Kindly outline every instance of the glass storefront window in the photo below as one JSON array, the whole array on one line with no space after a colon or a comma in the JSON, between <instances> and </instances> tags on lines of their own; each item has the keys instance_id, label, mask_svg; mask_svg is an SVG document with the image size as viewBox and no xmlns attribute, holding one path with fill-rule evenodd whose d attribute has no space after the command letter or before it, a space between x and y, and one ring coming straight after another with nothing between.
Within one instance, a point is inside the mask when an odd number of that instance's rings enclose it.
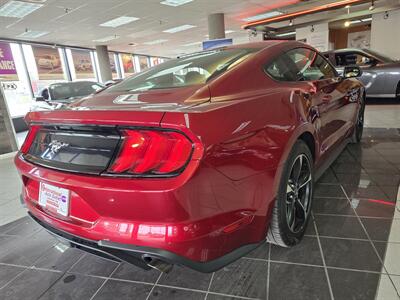
<instances>
[{"instance_id":1,"label":"glass storefront window","mask_svg":"<svg viewBox=\"0 0 400 300\"><path fill-rule=\"evenodd\" d=\"M155 66L163 62L163 59L159 57L150 57L150 60L151 66Z\"/></svg>"},{"instance_id":2,"label":"glass storefront window","mask_svg":"<svg viewBox=\"0 0 400 300\"><path fill-rule=\"evenodd\" d=\"M96 81L96 78L94 70L93 56L91 51L86 50L70 49L66 49L66 53L69 67L70 67L71 77L73 81L78 80L85 80Z\"/></svg>"},{"instance_id":3,"label":"glass storefront window","mask_svg":"<svg viewBox=\"0 0 400 300\"><path fill-rule=\"evenodd\" d=\"M118 61L118 54L113 52L109 52L109 57L110 65L112 73L112 78L114 79L118 79L123 77L120 75Z\"/></svg>"},{"instance_id":4,"label":"glass storefront window","mask_svg":"<svg viewBox=\"0 0 400 300\"><path fill-rule=\"evenodd\" d=\"M63 82L68 81L64 57L63 56L62 49L42 46L23 45L23 49L32 86L33 93L36 95L43 89L52 83Z\"/></svg>"},{"instance_id":5,"label":"glass storefront window","mask_svg":"<svg viewBox=\"0 0 400 300\"><path fill-rule=\"evenodd\" d=\"M141 55L136 55L138 56L135 56L136 63L138 68L138 71L141 72L145 70L150 67L149 61L149 57Z\"/></svg>"},{"instance_id":6,"label":"glass storefront window","mask_svg":"<svg viewBox=\"0 0 400 300\"><path fill-rule=\"evenodd\" d=\"M12 43L11 44L0 42L0 50L3 61L7 61L7 66L1 66L7 68L7 70L0 70L0 81L3 87L4 93L11 118L23 117L29 111L32 104L32 93L29 82L24 65L21 49L18 44Z\"/></svg>"},{"instance_id":7,"label":"glass storefront window","mask_svg":"<svg viewBox=\"0 0 400 300\"><path fill-rule=\"evenodd\" d=\"M123 53L121 54L120 54L122 69L123 73L123 77L125 78L136 73L136 70L133 58L134 57L130 54Z\"/></svg>"}]
</instances>

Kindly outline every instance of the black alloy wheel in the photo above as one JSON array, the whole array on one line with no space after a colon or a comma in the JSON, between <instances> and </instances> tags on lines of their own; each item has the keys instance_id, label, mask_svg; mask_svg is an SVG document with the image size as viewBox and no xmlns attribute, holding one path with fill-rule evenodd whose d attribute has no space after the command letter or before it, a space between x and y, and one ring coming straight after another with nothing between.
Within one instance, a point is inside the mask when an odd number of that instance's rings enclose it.
<instances>
[{"instance_id":1,"label":"black alloy wheel","mask_svg":"<svg viewBox=\"0 0 400 300\"><path fill-rule=\"evenodd\" d=\"M300 232L305 226L310 213L312 190L312 176L310 163L306 155L300 153L296 158L292 166L289 178L287 183L286 196L286 218L289 229L294 233Z\"/></svg>"},{"instance_id":2,"label":"black alloy wheel","mask_svg":"<svg viewBox=\"0 0 400 300\"><path fill-rule=\"evenodd\" d=\"M313 158L309 146L302 140L298 140L294 145L287 159L282 172L277 197L272 212L272 217L268 224L269 226L267 236L267 241L274 244L284 247L290 247L298 244L301 240L306 230L309 219L310 220L313 195L314 177L314 168Z\"/></svg>"}]
</instances>

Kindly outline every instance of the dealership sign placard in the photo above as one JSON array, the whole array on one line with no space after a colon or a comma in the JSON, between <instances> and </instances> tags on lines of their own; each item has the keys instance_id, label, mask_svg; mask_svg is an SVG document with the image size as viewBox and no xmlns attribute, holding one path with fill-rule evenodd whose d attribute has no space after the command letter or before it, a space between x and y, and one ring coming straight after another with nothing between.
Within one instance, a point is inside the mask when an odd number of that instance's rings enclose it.
<instances>
[{"instance_id":1,"label":"dealership sign placard","mask_svg":"<svg viewBox=\"0 0 400 300\"><path fill-rule=\"evenodd\" d=\"M13 57L10 46L8 43L4 43L0 42L0 75L16 75L17 73Z\"/></svg>"}]
</instances>

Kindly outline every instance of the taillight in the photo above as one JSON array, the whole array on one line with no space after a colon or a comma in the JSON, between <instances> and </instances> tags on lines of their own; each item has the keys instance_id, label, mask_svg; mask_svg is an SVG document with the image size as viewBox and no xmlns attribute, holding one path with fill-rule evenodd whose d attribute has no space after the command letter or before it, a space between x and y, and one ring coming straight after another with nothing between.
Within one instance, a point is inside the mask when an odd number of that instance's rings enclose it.
<instances>
[{"instance_id":1,"label":"taillight","mask_svg":"<svg viewBox=\"0 0 400 300\"><path fill-rule=\"evenodd\" d=\"M118 154L107 171L110 173L119 174L144 175L167 175L176 173L182 170L189 160L191 156L194 147L192 143L184 134L173 131L149 130L127 130L122 130L122 143Z\"/></svg>"},{"instance_id":2,"label":"taillight","mask_svg":"<svg viewBox=\"0 0 400 300\"><path fill-rule=\"evenodd\" d=\"M24 154L28 153L29 150L35 138L40 127L41 126L36 125L32 125L30 128L28 133L22 146L20 150L20 152Z\"/></svg>"}]
</instances>

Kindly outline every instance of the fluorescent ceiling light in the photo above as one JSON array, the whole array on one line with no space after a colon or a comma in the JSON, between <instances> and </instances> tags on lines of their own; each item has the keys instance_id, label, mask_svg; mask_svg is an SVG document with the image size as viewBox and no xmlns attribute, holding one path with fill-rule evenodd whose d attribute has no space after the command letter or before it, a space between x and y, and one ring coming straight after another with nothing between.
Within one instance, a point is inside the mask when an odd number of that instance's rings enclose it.
<instances>
[{"instance_id":1,"label":"fluorescent ceiling light","mask_svg":"<svg viewBox=\"0 0 400 300\"><path fill-rule=\"evenodd\" d=\"M366 19L362 19L354 20L350 21L350 24L357 24L359 23L372 21L372 18L364 18Z\"/></svg>"},{"instance_id":2,"label":"fluorescent ceiling light","mask_svg":"<svg viewBox=\"0 0 400 300\"><path fill-rule=\"evenodd\" d=\"M136 17L122 16L108 21L104 23L100 24L100 26L106 27L110 27L114 28L136 21L140 19Z\"/></svg>"},{"instance_id":3,"label":"fluorescent ceiling light","mask_svg":"<svg viewBox=\"0 0 400 300\"><path fill-rule=\"evenodd\" d=\"M42 36L46 35L50 32L45 31L41 31L29 30L17 36L19 38L38 38Z\"/></svg>"},{"instance_id":4,"label":"fluorescent ceiling light","mask_svg":"<svg viewBox=\"0 0 400 300\"><path fill-rule=\"evenodd\" d=\"M269 12L265 12L267 13L260 14L253 16L242 19L244 21L248 22L257 21L263 19L271 18L277 16L281 15L284 13L277 11L271 11Z\"/></svg>"},{"instance_id":5,"label":"fluorescent ceiling light","mask_svg":"<svg viewBox=\"0 0 400 300\"><path fill-rule=\"evenodd\" d=\"M193 28L197 26L193 25L186 24L184 25L183 25L171 28L163 31L165 33L174 33L187 30Z\"/></svg>"},{"instance_id":6,"label":"fluorescent ceiling light","mask_svg":"<svg viewBox=\"0 0 400 300\"><path fill-rule=\"evenodd\" d=\"M111 36L109 36L102 38L93 40L93 42L106 42L116 39L117 39L121 36L115 35Z\"/></svg>"},{"instance_id":7,"label":"fluorescent ceiling light","mask_svg":"<svg viewBox=\"0 0 400 300\"><path fill-rule=\"evenodd\" d=\"M290 32L278 34L275 36L280 37L282 37L294 35L297 33L294 31L292 32Z\"/></svg>"},{"instance_id":8,"label":"fluorescent ceiling light","mask_svg":"<svg viewBox=\"0 0 400 300\"><path fill-rule=\"evenodd\" d=\"M151 45L160 44L165 42L169 40L163 39L157 39L159 40L155 40L148 42L142 43L146 45Z\"/></svg>"},{"instance_id":9,"label":"fluorescent ceiling light","mask_svg":"<svg viewBox=\"0 0 400 300\"><path fill-rule=\"evenodd\" d=\"M202 44L202 42L194 42L190 43L182 45L182 46L187 47L194 46Z\"/></svg>"},{"instance_id":10,"label":"fluorescent ceiling light","mask_svg":"<svg viewBox=\"0 0 400 300\"><path fill-rule=\"evenodd\" d=\"M25 2L17 1L10 1L0 7L0 16L5 17L7 17L22 18L35 11L43 6L43 4Z\"/></svg>"},{"instance_id":11,"label":"fluorescent ceiling light","mask_svg":"<svg viewBox=\"0 0 400 300\"><path fill-rule=\"evenodd\" d=\"M178 6L194 1L192 0L164 0L166 1L161 1L160 4L176 7L177 6Z\"/></svg>"}]
</instances>

